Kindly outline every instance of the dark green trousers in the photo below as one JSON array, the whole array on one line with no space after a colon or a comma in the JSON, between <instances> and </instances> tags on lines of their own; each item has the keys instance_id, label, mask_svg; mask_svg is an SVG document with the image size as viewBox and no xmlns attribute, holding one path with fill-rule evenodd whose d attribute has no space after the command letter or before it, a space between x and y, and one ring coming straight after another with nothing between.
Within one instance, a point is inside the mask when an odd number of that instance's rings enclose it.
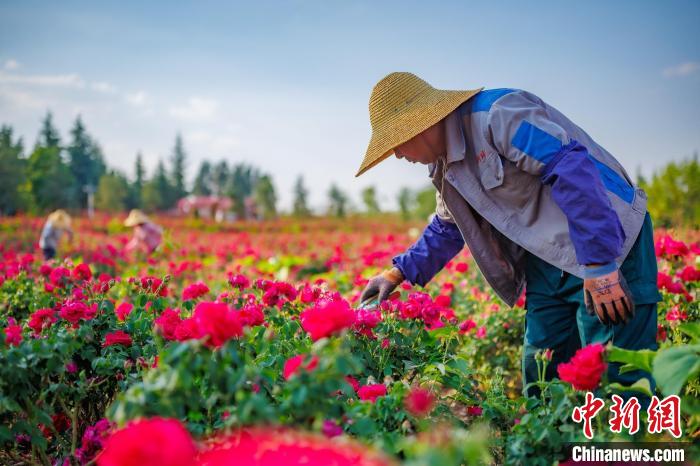
<instances>
[{"instance_id":1,"label":"dark green trousers","mask_svg":"<svg viewBox=\"0 0 700 466\"><path fill-rule=\"evenodd\" d=\"M661 300L657 285L657 267L653 239L653 226L648 212L643 226L634 245L620 269L631 289L636 307L636 315L628 324L607 327L601 324L595 315L588 315L584 303L583 280L563 271L531 254L526 257L526 311L523 359L523 388L529 383L537 381L537 366L534 357L536 352L543 349L553 349L553 358L545 374L549 380L557 375L557 365L570 359L578 348L591 344L612 342L615 346L627 349L657 349L656 339L657 327L657 302ZM654 382L650 374L639 371L619 374L619 364L611 363L608 370L609 381L628 385L643 377L648 377L654 388ZM532 387L525 392L530 396L537 396L537 389Z\"/></svg>"}]
</instances>

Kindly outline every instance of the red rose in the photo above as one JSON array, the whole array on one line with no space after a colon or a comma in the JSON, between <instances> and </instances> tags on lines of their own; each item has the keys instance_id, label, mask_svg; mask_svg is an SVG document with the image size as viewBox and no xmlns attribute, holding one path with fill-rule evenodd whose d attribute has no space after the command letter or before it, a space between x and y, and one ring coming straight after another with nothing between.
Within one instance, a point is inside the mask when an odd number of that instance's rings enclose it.
<instances>
[{"instance_id":1,"label":"red rose","mask_svg":"<svg viewBox=\"0 0 700 466\"><path fill-rule=\"evenodd\" d=\"M430 414L434 406L435 398L429 390L417 387L412 389L404 399L404 406L411 414L417 417L422 417Z\"/></svg>"},{"instance_id":2,"label":"red rose","mask_svg":"<svg viewBox=\"0 0 700 466\"><path fill-rule=\"evenodd\" d=\"M559 378L564 381L571 383L574 388L578 390L594 390L598 385L607 366L602 356L605 349L600 343L590 345L578 350L568 363L559 364L558 369Z\"/></svg>"},{"instance_id":3,"label":"red rose","mask_svg":"<svg viewBox=\"0 0 700 466\"><path fill-rule=\"evenodd\" d=\"M201 282L197 282L188 286L183 290L182 297L184 301L196 299L204 295L210 291L209 287L205 284Z\"/></svg>"},{"instance_id":4,"label":"red rose","mask_svg":"<svg viewBox=\"0 0 700 466\"><path fill-rule=\"evenodd\" d=\"M151 465L192 466L195 461L196 450L193 440L188 432L179 421L170 419L153 418L129 422L124 428L116 431L109 436L105 442L104 449L97 458L97 465L102 466L134 466Z\"/></svg>"},{"instance_id":5,"label":"red rose","mask_svg":"<svg viewBox=\"0 0 700 466\"><path fill-rule=\"evenodd\" d=\"M92 273L90 268L88 264L82 263L76 266L75 266L72 272L72 276L73 280L78 281L86 281L92 279Z\"/></svg>"},{"instance_id":6,"label":"red rose","mask_svg":"<svg viewBox=\"0 0 700 466\"><path fill-rule=\"evenodd\" d=\"M124 321L129 314L130 314L133 309L133 304L126 302L124 302L115 308L115 313L119 321Z\"/></svg>"},{"instance_id":7,"label":"red rose","mask_svg":"<svg viewBox=\"0 0 700 466\"><path fill-rule=\"evenodd\" d=\"M467 272L469 267L467 263L461 262L456 264L455 270L460 273L464 273Z\"/></svg>"},{"instance_id":8,"label":"red rose","mask_svg":"<svg viewBox=\"0 0 700 466\"><path fill-rule=\"evenodd\" d=\"M314 370L317 366L319 361L318 357L314 355L305 366L301 366L305 358L305 355L298 355L288 359L285 363L283 370L283 375L285 380L289 380L292 376L299 372L300 369L310 372Z\"/></svg>"},{"instance_id":9,"label":"red rose","mask_svg":"<svg viewBox=\"0 0 700 466\"><path fill-rule=\"evenodd\" d=\"M200 337L199 328L193 317L182 320L175 329L174 336L177 341L184 341L192 339L196 339Z\"/></svg>"},{"instance_id":10,"label":"red rose","mask_svg":"<svg viewBox=\"0 0 700 466\"><path fill-rule=\"evenodd\" d=\"M313 341L329 336L353 325L356 318L355 312L350 306L348 302L342 299L336 299L328 301L323 300L318 302L315 307L309 308L301 313L301 324L303 329L308 332Z\"/></svg>"},{"instance_id":11,"label":"red rose","mask_svg":"<svg viewBox=\"0 0 700 466\"><path fill-rule=\"evenodd\" d=\"M78 326L78 322L82 319L89 320L95 317L97 310L97 306L95 305L89 307L83 301L70 300L66 300L61 306L59 313L59 317L71 323L76 329Z\"/></svg>"},{"instance_id":12,"label":"red rose","mask_svg":"<svg viewBox=\"0 0 700 466\"><path fill-rule=\"evenodd\" d=\"M176 330L182 322L179 311L171 309L167 309L162 312L160 316L153 321L156 327L161 333L166 340L176 340Z\"/></svg>"},{"instance_id":13,"label":"red rose","mask_svg":"<svg viewBox=\"0 0 700 466\"><path fill-rule=\"evenodd\" d=\"M387 387L383 384L371 384L369 385L365 385L360 388L357 393L359 398L364 401L369 401L374 403L378 397L385 396L387 392Z\"/></svg>"},{"instance_id":14,"label":"red rose","mask_svg":"<svg viewBox=\"0 0 700 466\"><path fill-rule=\"evenodd\" d=\"M359 382L353 377L349 375L345 377L346 382L351 385L355 392L357 392L360 388Z\"/></svg>"},{"instance_id":15,"label":"red rose","mask_svg":"<svg viewBox=\"0 0 700 466\"><path fill-rule=\"evenodd\" d=\"M231 275L229 278L229 283L232 287L240 289L248 288L250 285L250 280L243 275L239 274L235 275Z\"/></svg>"},{"instance_id":16,"label":"red rose","mask_svg":"<svg viewBox=\"0 0 700 466\"><path fill-rule=\"evenodd\" d=\"M116 345L122 345L128 347L132 345L132 340L129 334L123 331L119 330L105 335L105 339L101 347L106 347Z\"/></svg>"},{"instance_id":17,"label":"red rose","mask_svg":"<svg viewBox=\"0 0 700 466\"><path fill-rule=\"evenodd\" d=\"M230 339L239 337L243 334L242 329L242 324L238 313L230 309L226 303L201 302L196 307L193 317L199 332L199 337L207 337L207 346L214 347L219 347Z\"/></svg>"},{"instance_id":18,"label":"red rose","mask_svg":"<svg viewBox=\"0 0 700 466\"><path fill-rule=\"evenodd\" d=\"M12 318L8 318L8 326L4 329L5 335L5 343L9 345L16 346L20 344L22 340L21 327L18 325L16 325L16 321Z\"/></svg>"},{"instance_id":19,"label":"red rose","mask_svg":"<svg viewBox=\"0 0 700 466\"><path fill-rule=\"evenodd\" d=\"M481 416L483 412L483 408L482 408L478 406L468 406L467 409L467 414L471 416Z\"/></svg>"},{"instance_id":20,"label":"red rose","mask_svg":"<svg viewBox=\"0 0 700 466\"><path fill-rule=\"evenodd\" d=\"M28 322L28 326L33 330L35 335L39 335L42 330L50 328L53 323L57 321L57 318L53 309L40 309L31 314Z\"/></svg>"}]
</instances>

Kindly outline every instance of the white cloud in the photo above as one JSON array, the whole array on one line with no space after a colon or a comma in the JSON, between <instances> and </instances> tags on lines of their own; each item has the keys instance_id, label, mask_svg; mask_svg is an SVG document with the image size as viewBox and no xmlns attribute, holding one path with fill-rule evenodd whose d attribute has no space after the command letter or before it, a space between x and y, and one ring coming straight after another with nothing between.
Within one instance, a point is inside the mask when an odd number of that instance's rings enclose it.
<instances>
[{"instance_id":1,"label":"white cloud","mask_svg":"<svg viewBox=\"0 0 700 466\"><path fill-rule=\"evenodd\" d=\"M138 107L143 106L146 102L148 95L145 91L139 91L132 93L127 93L125 96L127 102L132 105Z\"/></svg>"},{"instance_id":2,"label":"white cloud","mask_svg":"<svg viewBox=\"0 0 700 466\"><path fill-rule=\"evenodd\" d=\"M21 91L14 89L6 89L0 88L0 110L3 106L3 101L8 103L10 108L26 110L24 109L44 109L47 105L46 101L37 97L30 93Z\"/></svg>"},{"instance_id":3,"label":"white cloud","mask_svg":"<svg viewBox=\"0 0 700 466\"><path fill-rule=\"evenodd\" d=\"M184 142L186 147L192 146L193 152L206 159L212 160L221 157L230 156L240 144L240 140L233 136L227 134L223 131L215 134L206 130L197 130L184 133Z\"/></svg>"},{"instance_id":4,"label":"white cloud","mask_svg":"<svg viewBox=\"0 0 700 466\"><path fill-rule=\"evenodd\" d=\"M204 120L212 117L216 114L219 104L216 100L197 97L191 97L185 105L178 106L174 106L169 109L169 114L176 118L191 120Z\"/></svg>"},{"instance_id":5,"label":"white cloud","mask_svg":"<svg viewBox=\"0 0 700 466\"><path fill-rule=\"evenodd\" d=\"M117 89L111 84L107 82L94 82L90 85L92 89L99 92L112 94L116 92Z\"/></svg>"},{"instance_id":6,"label":"white cloud","mask_svg":"<svg viewBox=\"0 0 700 466\"><path fill-rule=\"evenodd\" d=\"M84 88L86 84L84 80L77 74L39 75L23 75L7 73L0 71L0 83L33 85L45 87L57 87L80 88Z\"/></svg>"},{"instance_id":7,"label":"white cloud","mask_svg":"<svg viewBox=\"0 0 700 466\"><path fill-rule=\"evenodd\" d=\"M20 66L19 62L13 59L8 59L4 64L4 69L9 70L15 70L19 68Z\"/></svg>"},{"instance_id":8,"label":"white cloud","mask_svg":"<svg viewBox=\"0 0 700 466\"><path fill-rule=\"evenodd\" d=\"M700 70L700 62L695 62L689 61L673 66L665 68L662 73L664 77L670 78L671 77L682 77L690 75Z\"/></svg>"}]
</instances>

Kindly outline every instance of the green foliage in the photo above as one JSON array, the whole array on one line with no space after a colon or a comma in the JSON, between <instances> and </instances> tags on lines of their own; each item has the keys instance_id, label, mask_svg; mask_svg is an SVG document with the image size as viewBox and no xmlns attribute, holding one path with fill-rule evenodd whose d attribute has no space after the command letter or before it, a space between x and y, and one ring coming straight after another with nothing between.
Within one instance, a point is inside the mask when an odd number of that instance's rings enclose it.
<instances>
[{"instance_id":1,"label":"green foliage","mask_svg":"<svg viewBox=\"0 0 700 466\"><path fill-rule=\"evenodd\" d=\"M401 216L403 220L407 220L411 219L412 215L412 206L415 200L415 194L409 189L405 187L400 189L398 194L397 199Z\"/></svg>"},{"instance_id":2,"label":"green foliage","mask_svg":"<svg viewBox=\"0 0 700 466\"><path fill-rule=\"evenodd\" d=\"M646 191L648 198L648 209L657 226L669 227L676 226L700 227L700 166L697 154L690 159L680 162L671 162L658 172L653 175L650 183L640 179L640 186Z\"/></svg>"},{"instance_id":3,"label":"green foliage","mask_svg":"<svg viewBox=\"0 0 700 466\"><path fill-rule=\"evenodd\" d=\"M275 189L270 176L268 175L264 175L259 177L255 185L254 193L254 197L257 206L260 211L261 217L266 220L275 218L277 214L276 204L277 200Z\"/></svg>"},{"instance_id":4,"label":"green foliage","mask_svg":"<svg viewBox=\"0 0 700 466\"><path fill-rule=\"evenodd\" d=\"M113 213L125 210L129 199L129 187L127 179L118 172L112 171L100 177L95 197L95 205L97 209L104 211Z\"/></svg>"},{"instance_id":5,"label":"green foliage","mask_svg":"<svg viewBox=\"0 0 700 466\"><path fill-rule=\"evenodd\" d=\"M22 157L23 149L22 139L13 141L13 131L11 127L3 125L0 129L0 187L0 215L12 215L19 211L26 210L31 204L31 198L27 192L26 179L26 165L27 161Z\"/></svg>"},{"instance_id":6,"label":"green foliage","mask_svg":"<svg viewBox=\"0 0 700 466\"><path fill-rule=\"evenodd\" d=\"M61 157L61 149L56 146L37 146L29 157L27 165L27 175L31 193L35 203L34 208L39 212L43 212L73 205L76 193L76 185L75 180L70 170Z\"/></svg>"},{"instance_id":7,"label":"green foliage","mask_svg":"<svg viewBox=\"0 0 700 466\"><path fill-rule=\"evenodd\" d=\"M338 187L333 183L330 188L328 193L329 199L329 204L328 211L330 215L341 218L346 216L348 208L348 198L346 194Z\"/></svg>"},{"instance_id":8,"label":"green foliage","mask_svg":"<svg viewBox=\"0 0 700 466\"><path fill-rule=\"evenodd\" d=\"M204 160L200 165L193 187L193 194L200 196L208 196L212 194L213 188L212 167L209 161Z\"/></svg>"},{"instance_id":9,"label":"green foliage","mask_svg":"<svg viewBox=\"0 0 700 466\"><path fill-rule=\"evenodd\" d=\"M171 157L171 176L170 183L172 188L169 198L168 207L172 207L172 205L187 194L187 190L185 184L185 172L187 161L187 156L181 135L177 133L175 143Z\"/></svg>"},{"instance_id":10,"label":"green foliage","mask_svg":"<svg viewBox=\"0 0 700 466\"><path fill-rule=\"evenodd\" d=\"M303 176L300 175L297 179L294 186L293 197L293 215L296 217L307 217L311 215L311 212L308 206L308 191L304 185Z\"/></svg>"},{"instance_id":11,"label":"green foliage","mask_svg":"<svg viewBox=\"0 0 700 466\"><path fill-rule=\"evenodd\" d=\"M66 148L68 165L75 181L76 185L76 197L78 208L85 208L87 205L87 196L83 189L88 186L96 188L101 177L105 173L106 169L103 155L101 150L97 143L89 136L79 115L78 116L71 131L71 135L72 139L70 145Z\"/></svg>"},{"instance_id":12,"label":"green foliage","mask_svg":"<svg viewBox=\"0 0 700 466\"><path fill-rule=\"evenodd\" d=\"M368 186L362 190L361 196L367 213L372 215L380 213L380 210L377 199L376 190L374 186Z\"/></svg>"}]
</instances>

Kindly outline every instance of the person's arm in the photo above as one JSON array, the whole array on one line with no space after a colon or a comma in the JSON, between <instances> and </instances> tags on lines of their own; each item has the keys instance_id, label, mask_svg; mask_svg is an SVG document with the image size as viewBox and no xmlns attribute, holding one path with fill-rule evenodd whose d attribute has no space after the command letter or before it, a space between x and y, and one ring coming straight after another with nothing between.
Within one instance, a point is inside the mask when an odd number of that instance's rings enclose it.
<instances>
[{"instance_id":1,"label":"person's arm","mask_svg":"<svg viewBox=\"0 0 700 466\"><path fill-rule=\"evenodd\" d=\"M464 241L459 230L451 218L438 193L437 198L438 202L435 216L425 229L419 239L403 253L393 258L392 262L395 267L400 270L404 278L412 284L424 286L464 247Z\"/></svg>"},{"instance_id":2,"label":"person's arm","mask_svg":"<svg viewBox=\"0 0 700 466\"><path fill-rule=\"evenodd\" d=\"M513 162L521 169L539 177L542 183L551 186L552 198L566 215L571 239L574 246L578 262L586 266L586 277L593 277L616 270L615 259L620 256L625 238L625 234L617 214L613 208L594 161L586 147L574 139L560 126L551 120L543 103L534 96L517 92L506 95L493 104L488 116L488 126L493 143L499 154Z\"/></svg>"}]
</instances>

